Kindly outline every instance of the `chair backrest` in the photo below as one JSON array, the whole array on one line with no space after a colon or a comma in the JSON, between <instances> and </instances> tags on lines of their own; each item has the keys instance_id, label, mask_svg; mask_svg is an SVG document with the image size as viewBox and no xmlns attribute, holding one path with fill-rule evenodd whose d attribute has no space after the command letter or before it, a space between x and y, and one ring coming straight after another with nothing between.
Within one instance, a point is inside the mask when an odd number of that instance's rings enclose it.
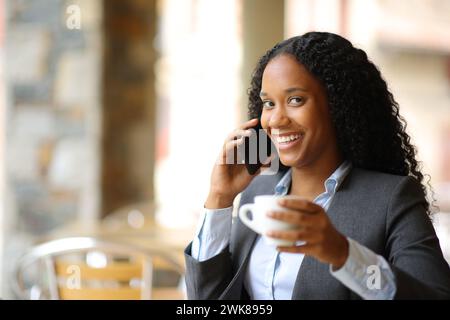
<instances>
[{"instance_id":1,"label":"chair backrest","mask_svg":"<svg viewBox=\"0 0 450 320\"><path fill-rule=\"evenodd\" d=\"M38 245L32 248L18 260L13 279L13 288L17 296L22 299L141 299L163 298L181 299L184 295L176 288L154 288L154 275L156 270L166 270L182 276L184 272L183 266L179 264L166 252L148 249L121 243L86 237L72 237L49 241Z\"/></svg>"}]
</instances>

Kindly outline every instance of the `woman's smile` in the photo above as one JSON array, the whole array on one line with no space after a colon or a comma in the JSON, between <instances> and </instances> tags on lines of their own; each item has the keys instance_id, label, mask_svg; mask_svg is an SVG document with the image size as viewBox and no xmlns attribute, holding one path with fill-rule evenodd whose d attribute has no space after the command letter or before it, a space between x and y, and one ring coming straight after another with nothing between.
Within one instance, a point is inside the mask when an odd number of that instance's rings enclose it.
<instances>
[{"instance_id":1,"label":"woman's smile","mask_svg":"<svg viewBox=\"0 0 450 320\"><path fill-rule=\"evenodd\" d=\"M304 134L299 132L290 132L292 133L276 134L272 135L272 141L274 141L276 147L279 152L282 151L287 151L293 149L301 144L302 140L303 140Z\"/></svg>"}]
</instances>

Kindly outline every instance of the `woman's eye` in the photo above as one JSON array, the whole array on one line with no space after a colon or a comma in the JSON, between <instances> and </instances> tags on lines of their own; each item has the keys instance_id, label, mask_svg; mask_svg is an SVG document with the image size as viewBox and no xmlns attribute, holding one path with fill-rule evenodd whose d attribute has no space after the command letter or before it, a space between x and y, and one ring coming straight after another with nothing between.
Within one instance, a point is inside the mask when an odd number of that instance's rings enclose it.
<instances>
[{"instance_id":1,"label":"woman's eye","mask_svg":"<svg viewBox=\"0 0 450 320\"><path fill-rule=\"evenodd\" d=\"M291 104L298 105L302 105L304 103L304 99L300 97L294 97L290 99L289 98L289 103Z\"/></svg>"},{"instance_id":2,"label":"woman's eye","mask_svg":"<svg viewBox=\"0 0 450 320\"><path fill-rule=\"evenodd\" d=\"M263 101L263 107L266 108L273 108L275 106L273 102L269 100L265 100L267 101Z\"/></svg>"}]
</instances>

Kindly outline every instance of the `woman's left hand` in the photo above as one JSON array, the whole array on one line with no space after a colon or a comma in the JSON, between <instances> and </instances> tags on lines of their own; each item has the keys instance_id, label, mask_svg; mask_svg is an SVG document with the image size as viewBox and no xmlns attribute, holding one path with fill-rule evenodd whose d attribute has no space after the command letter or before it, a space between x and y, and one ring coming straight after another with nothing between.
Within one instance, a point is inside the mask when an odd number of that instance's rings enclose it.
<instances>
[{"instance_id":1,"label":"woman's left hand","mask_svg":"<svg viewBox=\"0 0 450 320\"><path fill-rule=\"evenodd\" d=\"M347 238L336 230L322 207L310 201L302 199L286 198L280 198L279 205L286 208L288 211L271 211L267 213L269 217L295 225L297 228L287 231L269 231L266 235L270 237L294 241L304 241L307 242L303 245L276 248L281 252L300 253L314 257L322 262L331 264L334 269L339 269L344 265L349 253L349 246Z\"/></svg>"}]
</instances>

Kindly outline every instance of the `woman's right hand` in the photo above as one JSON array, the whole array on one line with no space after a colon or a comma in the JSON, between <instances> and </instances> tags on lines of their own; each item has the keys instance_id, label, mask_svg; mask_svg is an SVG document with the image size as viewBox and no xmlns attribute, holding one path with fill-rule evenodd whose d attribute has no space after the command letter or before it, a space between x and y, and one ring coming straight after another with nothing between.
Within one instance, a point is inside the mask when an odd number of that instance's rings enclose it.
<instances>
[{"instance_id":1,"label":"woman's right hand","mask_svg":"<svg viewBox=\"0 0 450 320\"><path fill-rule=\"evenodd\" d=\"M256 118L242 124L239 128L235 129L226 139L218 159L215 164L211 176L210 189L208 197L205 203L205 208L212 209L216 209L230 207L233 203L234 198L249 185L253 178L259 174L260 170L259 170L253 175L249 175L244 163L236 163L235 159L230 160L230 151L234 149L234 154L237 154L237 148L244 143L244 138L250 135L252 131L247 129L254 127L260 121Z\"/></svg>"}]
</instances>

